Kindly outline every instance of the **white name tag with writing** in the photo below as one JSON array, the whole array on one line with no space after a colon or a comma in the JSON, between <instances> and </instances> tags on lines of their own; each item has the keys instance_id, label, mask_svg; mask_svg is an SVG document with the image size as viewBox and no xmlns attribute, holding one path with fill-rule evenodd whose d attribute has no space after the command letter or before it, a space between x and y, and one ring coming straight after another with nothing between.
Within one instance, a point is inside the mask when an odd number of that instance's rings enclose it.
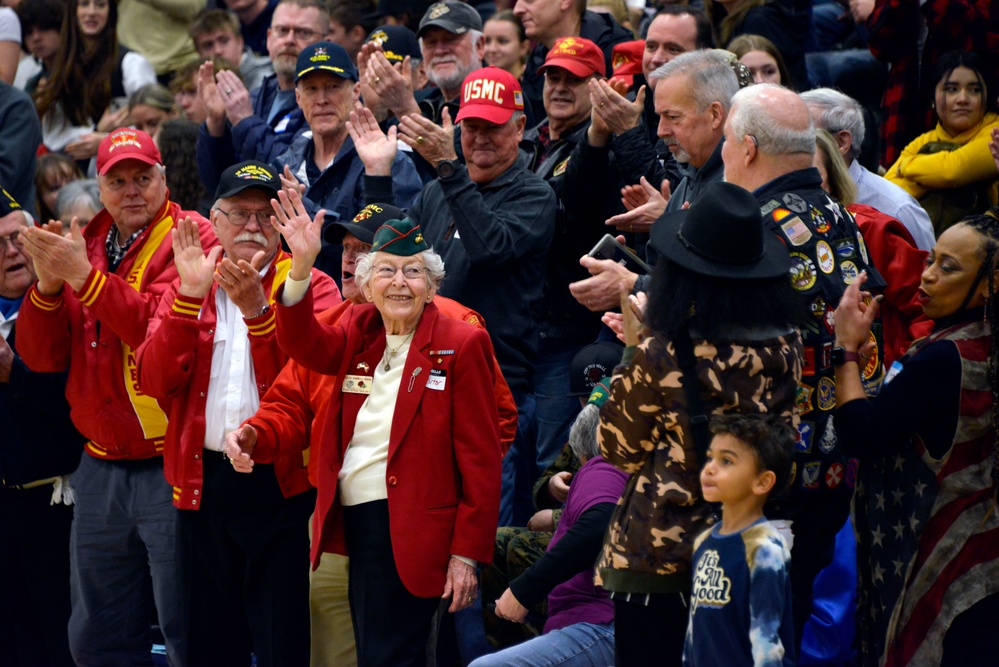
<instances>
[{"instance_id":1,"label":"white name tag with writing","mask_svg":"<svg viewBox=\"0 0 999 667\"><path fill-rule=\"evenodd\" d=\"M445 389L446 385L446 371L441 369L432 369L425 388L441 391Z\"/></svg>"}]
</instances>

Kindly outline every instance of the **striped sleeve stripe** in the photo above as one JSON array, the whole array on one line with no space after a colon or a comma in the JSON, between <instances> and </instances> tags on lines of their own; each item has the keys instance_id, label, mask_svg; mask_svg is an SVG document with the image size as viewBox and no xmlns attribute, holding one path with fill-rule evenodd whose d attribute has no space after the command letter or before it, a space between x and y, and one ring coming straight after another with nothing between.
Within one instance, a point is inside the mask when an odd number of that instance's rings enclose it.
<instances>
[{"instance_id":1,"label":"striped sleeve stripe","mask_svg":"<svg viewBox=\"0 0 999 667\"><path fill-rule=\"evenodd\" d=\"M202 304L200 300L197 301L190 297L186 297L178 294L175 298L172 308L174 312L184 316L195 318L199 316Z\"/></svg>"},{"instance_id":2,"label":"striped sleeve stripe","mask_svg":"<svg viewBox=\"0 0 999 667\"><path fill-rule=\"evenodd\" d=\"M276 329L276 316L273 310L270 310L261 321L252 324L247 323L247 328L250 335L255 336L264 336L269 334Z\"/></svg>"},{"instance_id":3,"label":"striped sleeve stripe","mask_svg":"<svg viewBox=\"0 0 999 667\"><path fill-rule=\"evenodd\" d=\"M39 309L45 311L55 311L62 307L63 303L62 290L56 296L48 296L40 294L36 289L31 289L29 297L33 305Z\"/></svg>"},{"instance_id":4,"label":"striped sleeve stripe","mask_svg":"<svg viewBox=\"0 0 999 667\"><path fill-rule=\"evenodd\" d=\"M80 293L80 300L83 305L89 307L91 306L103 290L107 280L107 276L101 272L96 270L92 272Z\"/></svg>"}]
</instances>

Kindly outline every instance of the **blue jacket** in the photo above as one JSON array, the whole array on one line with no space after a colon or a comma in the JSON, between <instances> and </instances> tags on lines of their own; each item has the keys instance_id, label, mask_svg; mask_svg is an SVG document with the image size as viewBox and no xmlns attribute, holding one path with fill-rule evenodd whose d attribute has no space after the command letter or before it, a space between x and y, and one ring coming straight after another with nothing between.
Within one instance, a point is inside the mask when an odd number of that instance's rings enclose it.
<instances>
[{"instance_id":1,"label":"blue jacket","mask_svg":"<svg viewBox=\"0 0 999 667\"><path fill-rule=\"evenodd\" d=\"M271 125L266 120L278 93L277 77L273 74L264 79L263 83L251 92L251 100L254 114L232 127L227 123L222 137L213 137L208 133L206 124L202 123L197 143L197 166L200 178L207 192L212 193L216 191L222 172L231 165L241 161L253 159L264 162L273 162L276 157L286 150L291 143L309 129L302 112L292 98L290 105L286 102L276 114Z\"/></svg>"},{"instance_id":2,"label":"blue jacket","mask_svg":"<svg viewBox=\"0 0 999 667\"><path fill-rule=\"evenodd\" d=\"M327 212L324 228L338 219L349 220L366 205L373 202L392 203L404 209L412 204L421 190L422 183L411 158L401 150L397 153L393 164L391 177L372 177L364 174L364 166L356 152L351 138L347 136L332 163L315 179L309 179L310 166L314 153L312 131L307 131L293 141L287 149L270 162L281 171L286 164L299 180L308 186L303 200L310 215L314 215L321 208ZM335 279L340 280L340 246L327 243L324 238L315 266Z\"/></svg>"}]
</instances>

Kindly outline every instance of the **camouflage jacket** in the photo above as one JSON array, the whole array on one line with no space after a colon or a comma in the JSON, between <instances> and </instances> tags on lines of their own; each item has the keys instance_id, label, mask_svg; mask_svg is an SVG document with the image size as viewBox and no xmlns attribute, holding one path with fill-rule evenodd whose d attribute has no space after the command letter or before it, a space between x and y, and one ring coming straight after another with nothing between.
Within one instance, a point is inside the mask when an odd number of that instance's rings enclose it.
<instances>
[{"instance_id":1,"label":"camouflage jacket","mask_svg":"<svg viewBox=\"0 0 999 667\"><path fill-rule=\"evenodd\" d=\"M701 499L699 477L702 463L692 436L680 370L673 344L651 335L638 347L631 364L617 370L612 380L611 396L602 408L598 437L603 458L632 475L614 513L597 567L597 582L607 590L626 593L665 593L689 590L693 539L713 523L713 507ZM733 342L710 343L692 334L699 383L704 409L710 413L733 412L751 413L776 412L792 415L795 403L795 391L802 372L802 344L798 332L770 338L754 337Z\"/></svg>"}]
</instances>

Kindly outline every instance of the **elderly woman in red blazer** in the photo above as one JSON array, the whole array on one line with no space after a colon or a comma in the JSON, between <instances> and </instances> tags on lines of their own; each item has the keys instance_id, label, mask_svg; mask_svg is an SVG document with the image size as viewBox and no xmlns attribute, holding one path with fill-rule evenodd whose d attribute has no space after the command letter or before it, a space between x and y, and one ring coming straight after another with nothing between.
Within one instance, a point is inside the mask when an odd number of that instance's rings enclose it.
<instances>
[{"instance_id":1,"label":"elderly woman in red blazer","mask_svg":"<svg viewBox=\"0 0 999 667\"><path fill-rule=\"evenodd\" d=\"M295 191L280 192L276 223L293 253L293 264L277 310L278 344L302 366L343 379L330 400L319 463L319 485L312 550L314 566L325 551L350 556L349 588L359 666L426 665L426 647L435 614L467 608L477 595L476 563L491 561L499 505L501 457L491 344L487 333L466 323L441 317L432 299L443 276L443 261L425 245L420 228L409 219L389 221L376 232L371 253L358 262L355 279L371 303L353 308L333 326L319 324L313 314L308 272L318 252L322 213L310 221ZM226 445L237 469L249 469L253 460L264 462L275 455L278 444L261 441Z\"/></svg>"}]
</instances>

